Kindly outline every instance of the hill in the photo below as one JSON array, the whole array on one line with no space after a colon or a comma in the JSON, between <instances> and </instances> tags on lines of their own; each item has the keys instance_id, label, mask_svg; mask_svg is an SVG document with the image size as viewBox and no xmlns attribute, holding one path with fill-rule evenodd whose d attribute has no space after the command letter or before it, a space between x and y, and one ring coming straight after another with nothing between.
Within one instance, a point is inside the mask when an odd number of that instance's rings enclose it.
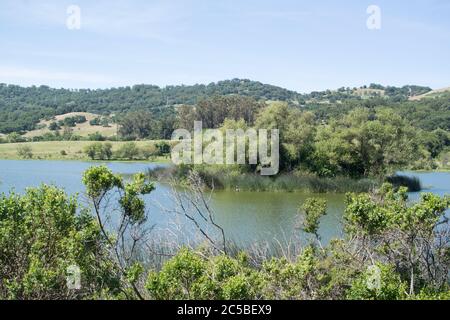
<instances>
[{"instance_id":1,"label":"hill","mask_svg":"<svg viewBox=\"0 0 450 320\"><path fill-rule=\"evenodd\" d=\"M359 88L342 88L333 91L329 90L304 94L263 83L249 80L233 79L205 85L201 84L189 86L169 86L162 88L152 85L137 85L130 87L92 90L88 89L73 90L69 89L56 89L45 86L22 87L15 85L0 84L0 133L6 134L14 132L18 132L32 136L47 132L46 128L55 116L77 113L86 113L101 116L116 114L119 118L124 113L143 110L150 111L156 120L162 119L175 114L175 107L181 105L195 105L202 100L217 96L237 95L251 97L257 100L270 101L286 101L299 106L341 104L345 102L381 98L396 101L406 101L412 95L417 96L427 93L432 90L427 87L413 86L405 86L400 88L375 84ZM108 136L117 130L113 127L108 129L92 128L86 125L76 125L74 134L78 129L83 135L99 131L106 131Z\"/></svg>"},{"instance_id":2,"label":"hill","mask_svg":"<svg viewBox=\"0 0 450 320\"><path fill-rule=\"evenodd\" d=\"M440 97L446 94L450 94L450 87L446 87L448 88L437 89L439 90L433 90L421 95L414 96L409 99L411 101L418 101L427 98L433 98Z\"/></svg>"},{"instance_id":3,"label":"hill","mask_svg":"<svg viewBox=\"0 0 450 320\"><path fill-rule=\"evenodd\" d=\"M75 112L88 112L102 115L106 114L127 112L138 110L150 110L156 115L166 112L170 106L182 104L195 105L199 100L216 95L230 95L234 94L253 97L257 99L272 100L293 101L298 99L299 94L293 91L255 81L235 79L206 85L180 86L169 86L162 88L151 85L138 85L131 87L93 90L87 89L74 90L66 89L56 89L45 86L27 88L15 85L0 84L0 132L5 133L34 130L39 122L43 119L48 120L54 116Z\"/></svg>"},{"instance_id":4,"label":"hill","mask_svg":"<svg viewBox=\"0 0 450 320\"><path fill-rule=\"evenodd\" d=\"M78 136L85 137L98 132L105 137L110 137L116 134L118 129L117 124L112 123L107 126L95 125L91 125L90 121L100 118L101 116L96 114L84 112L73 112L60 115L58 115L53 118L49 120L42 120L37 124L37 129L29 131L24 134L24 137L28 138L32 138L37 136L41 136L47 133L53 132L49 128L53 122L64 122L65 119L79 116L83 117L87 120L82 123L77 123L71 129L73 133ZM62 135L64 129L62 128L58 130Z\"/></svg>"}]
</instances>

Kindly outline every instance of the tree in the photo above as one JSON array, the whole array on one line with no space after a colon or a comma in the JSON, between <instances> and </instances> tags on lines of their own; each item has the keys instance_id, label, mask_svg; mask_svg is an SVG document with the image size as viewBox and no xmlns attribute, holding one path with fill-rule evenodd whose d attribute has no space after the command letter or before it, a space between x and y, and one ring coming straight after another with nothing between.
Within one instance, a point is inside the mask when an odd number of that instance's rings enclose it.
<instances>
[{"instance_id":1,"label":"tree","mask_svg":"<svg viewBox=\"0 0 450 320\"><path fill-rule=\"evenodd\" d=\"M320 218L326 215L327 205L326 201L322 199L312 198L308 198L305 202L300 208L300 212L303 216L302 228L306 233L310 233L315 235L318 241L320 237L318 233L320 221Z\"/></svg>"},{"instance_id":2,"label":"tree","mask_svg":"<svg viewBox=\"0 0 450 320\"><path fill-rule=\"evenodd\" d=\"M315 126L313 113L307 112L303 112L289 107L287 103L278 102L272 103L267 107L261 110L256 119L256 128L269 130L278 129L280 136L280 158L281 168L285 170L291 170L300 165L306 166L309 162L309 158L313 152L312 147L315 134Z\"/></svg>"},{"instance_id":3,"label":"tree","mask_svg":"<svg viewBox=\"0 0 450 320\"><path fill-rule=\"evenodd\" d=\"M49 130L53 131L60 130L61 128L57 122L53 122L49 124Z\"/></svg>"},{"instance_id":4,"label":"tree","mask_svg":"<svg viewBox=\"0 0 450 320\"><path fill-rule=\"evenodd\" d=\"M103 141L107 139L101 134L102 133L96 132L92 134L90 134L88 135L88 139L91 141Z\"/></svg>"},{"instance_id":5,"label":"tree","mask_svg":"<svg viewBox=\"0 0 450 320\"><path fill-rule=\"evenodd\" d=\"M330 176L343 175L357 178L362 177L381 176L394 171L410 164L417 160L420 148L418 144L415 130L390 109L380 109L374 114L368 109L355 109L342 119L333 121L328 125L319 126L313 147L314 151L312 165L313 171L322 176Z\"/></svg>"},{"instance_id":6,"label":"tree","mask_svg":"<svg viewBox=\"0 0 450 320\"><path fill-rule=\"evenodd\" d=\"M135 142L128 142L126 143L125 143L117 150L116 155L117 158L129 160L133 160L139 157L140 153L140 151Z\"/></svg>"},{"instance_id":7,"label":"tree","mask_svg":"<svg viewBox=\"0 0 450 320\"><path fill-rule=\"evenodd\" d=\"M149 138L154 138L158 136L158 130L157 125L152 114L148 112L131 112L122 117L119 123L119 134L125 139L131 139L133 140Z\"/></svg>"},{"instance_id":8,"label":"tree","mask_svg":"<svg viewBox=\"0 0 450 320\"><path fill-rule=\"evenodd\" d=\"M63 135L62 133L63 140L71 140L71 139L73 135L73 128L69 126L64 126L63 129Z\"/></svg>"},{"instance_id":9,"label":"tree","mask_svg":"<svg viewBox=\"0 0 450 320\"><path fill-rule=\"evenodd\" d=\"M84 151L88 156L90 158L93 160L110 160L112 156L112 144L110 143L102 143L98 142L87 146L84 150Z\"/></svg>"},{"instance_id":10,"label":"tree","mask_svg":"<svg viewBox=\"0 0 450 320\"><path fill-rule=\"evenodd\" d=\"M171 147L168 143L163 141L164 142L159 142L155 145L158 151L157 150L157 154L161 156L169 154L171 151Z\"/></svg>"},{"instance_id":11,"label":"tree","mask_svg":"<svg viewBox=\"0 0 450 320\"><path fill-rule=\"evenodd\" d=\"M448 254L450 246L450 226L446 211L450 206L450 197L441 198L430 193L422 194L420 201L412 205L408 204L407 189L402 187L396 192L391 185L385 184L376 194L347 194L345 216L345 227L348 237L352 239L352 245L348 244L349 253L354 255L355 260L364 263L376 261L395 264L395 270L408 284L410 296L425 288L429 288L435 292L448 289L448 276L450 265L450 258Z\"/></svg>"},{"instance_id":12,"label":"tree","mask_svg":"<svg viewBox=\"0 0 450 320\"><path fill-rule=\"evenodd\" d=\"M7 141L10 143L18 143L25 142L25 139L18 133L17 133L14 132L7 135Z\"/></svg>"},{"instance_id":13,"label":"tree","mask_svg":"<svg viewBox=\"0 0 450 320\"><path fill-rule=\"evenodd\" d=\"M86 191L87 195L91 201L101 234L106 243L106 247L109 252L112 264L118 269L121 275L120 282L122 287L127 290L125 293L128 298L135 298L144 299L144 295L138 287L137 283L142 273L143 269L142 265L135 260L136 252L140 245L148 234L148 230L144 229L144 224L147 220L147 214L144 201L141 196L150 194L155 188L153 183L147 181L145 175L141 173L134 175L131 181L126 183L120 175L113 174L105 165L88 169L83 175L83 182L86 187ZM120 216L116 217L120 221L118 226L108 225L107 212L114 212ZM109 198L114 191L119 191L118 207L114 208L109 207ZM113 235L111 230L115 230Z\"/></svg>"},{"instance_id":14,"label":"tree","mask_svg":"<svg viewBox=\"0 0 450 320\"><path fill-rule=\"evenodd\" d=\"M100 126L101 124L101 118L97 117L89 121L89 124L92 126Z\"/></svg>"},{"instance_id":15,"label":"tree","mask_svg":"<svg viewBox=\"0 0 450 320\"><path fill-rule=\"evenodd\" d=\"M203 128L219 128L227 118L236 120L243 119L250 125L253 125L255 117L259 110L263 108L265 104L258 102L252 98L233 95L234 96L217 96L199 101L195 109L194 119L198 121L203 121ZM186 108L180 111L186 112ZM190 119L193 116L189 116Z\"/></svg>"}]
</instances>

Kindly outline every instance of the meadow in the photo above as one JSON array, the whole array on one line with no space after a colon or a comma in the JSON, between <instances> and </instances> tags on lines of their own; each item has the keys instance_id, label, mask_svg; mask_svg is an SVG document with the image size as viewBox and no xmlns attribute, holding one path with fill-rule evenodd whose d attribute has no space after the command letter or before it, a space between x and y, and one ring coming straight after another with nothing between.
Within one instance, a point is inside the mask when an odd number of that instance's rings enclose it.
<instances>
[{"instance_id":1,"label":"meadow","mask_svg":"<svg viewBox=\"0 0 450 320\"><path fill-rule=\"evenodd\" d=\"M32 159L37 160L81 160L85 161L90 160L84 150L88 146L96 142L90 141L47 141L45 142L36 142L16 143L0 144L0 159L9 160L16 160L21 158L18 154L18 149L21 147L27 146L31 148L32 155L33 155ZM159 141L149 141L139 141L135 142L136 146L141 149L150 148ZM112 151L114 152L120 149L126 142L111 141L112 147ZM163 158L155 160L165 160Z\"/></svg>"}]
</instances>

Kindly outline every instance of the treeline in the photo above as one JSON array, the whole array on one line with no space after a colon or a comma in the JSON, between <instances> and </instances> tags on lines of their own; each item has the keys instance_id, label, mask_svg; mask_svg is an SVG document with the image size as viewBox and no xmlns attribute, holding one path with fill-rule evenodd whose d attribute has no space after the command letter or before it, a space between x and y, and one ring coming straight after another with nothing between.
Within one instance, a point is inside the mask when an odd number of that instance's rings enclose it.
<instances>
[{"instance_id":1,"label":"treeline","mask_svg":"<svg viewBox=\"0 0 450 320\"><path fill-rule=\"evenodd\" d=\"M27 88L14 85L0 84L0 133L19 132L33 130L38 122L43 119L50 119L54 116L72 112L89 112L106 115L146 110L157 116L169 106L184 104L193 105L202 99L216 95L239 95L253 97L257 99L272 100L297 100L299 94L295 92L258 82L247 80L234 79L206 85L180 86L169 86L162 88L150 85L139 85L128 87L92 90L88 89L73 90L65 89L55 89L45 86Z\"/></svg>"},{"instance_id":2,"label":"treeline","mask_svg":"<svg viewBox=\"0 0 450 320\"><path fill-rule=\"evenodd\" d=\"M140 148L133 142L126 142L115 151L113 151L113 145L108 142L104 143L98 142L92 144L85 147L84 152L91 160L150 160L156 157L167 156L169 155L171 148L170 144L162 141Z\"/></svg>"},{"instance_id":3,"label":"treeline","mask_svg":"<svg viewBox=\"0 0 450 320\"><path fill-rule=\"evenodd\" d=\"M409 120L414 118L413 109L407 117L404 113L407 106L396 108L397 104L379 104L370 105L363 103L343 105L340 114L337 107L305 110L284 102L275 102L265 105L254 100L235 104L246 107L236 112L233 104L238 98L221 97L211 99L207 102L199 104L196 108L184 107L179 109L177 121L183 128L192 129L194 119L203 121L210 128L221 128L224 132L228 129L247 129L252 127L258 129L280 129L280 167L283 172L309 172L322 177L333 177L342 176L355 178L370 177L382 177L399 169L431 169L436 168L435 158L443 152L448 152L450 147L450 136L445 118L437 127L430 129L427 124L427 119L417 117L417 121ZM424 110L433 106L444 111L445 102L437 100L423 106ZM230 170L242 170L239 168L227 166L218 170L223 174ZM255 165L245 167L246 172L256 172L261 168ZM416 112L423 109L417 106ZM253 115L246 119L248 113Z\"/></svg>"},{"instance_id":4,"label":"treeline","mask_svg":"<svg viewBox=\"0 0 450 320\"><path fill-rule=\"evenodd\" d=\"M198 105L201 101L216 96L225 96L236 95L253 98L259 101L283 101L302 106L314 105L315 103L324 104L334 104L351 101L362 101L362 97L356 94L358 88L341 88L335 91L329 90L307 94L300 94L296 92L250 80L233 79L205 85L181 86L169 86L162 88L151 85L137 85L130 87L92 90L88 89L73 90L67 89L54 89L47 86L22 87L14 85L0 84L0 133L23 132L33 130L42 119L51 120L54 116L74 112L89 112L101 115L122 114L139 111L150 111L157 120L165 119L167 114L173 114L174 108L180 105ZM415 86L388 87L372 84L369 88L376 88L385 92L383 99L395 102L405 101L411 96L428 92L431 88Z\"/></svg>"}]
</instances>

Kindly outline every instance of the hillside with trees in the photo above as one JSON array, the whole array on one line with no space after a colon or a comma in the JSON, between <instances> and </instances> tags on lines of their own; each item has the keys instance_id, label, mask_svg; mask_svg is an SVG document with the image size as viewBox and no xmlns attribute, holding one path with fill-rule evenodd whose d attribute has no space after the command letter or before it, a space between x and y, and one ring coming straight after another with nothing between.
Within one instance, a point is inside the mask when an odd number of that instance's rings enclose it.
<instances>
[{"instance_id":1,"label":"hillside with trees","mask_svg":"<svg viewBox=\"0 0 450 320\"><path fill-rule=\"evenodd\" d=\"M298 93L274 86L248 80L235 79L206 85L180 86L168 86L164 88L151 85L136 85L132 87L127 87L99 90L82 89L78 90L62 89L55 89L45 86L27 88L14 85L0 84L0 133L7 133L33 130L42 119L48 119L54 116L74 112L88 112L105 115L143 110L152 111L156 116L169 107L182 104L193 105L204 98L216 95L238 95L252 97L256 99L271 100L294 101L298 99Z\"/></svg>"},{"instance_id":2,"label":"hillside with trees","mask_svg":"<svg viewBox=\"0 0 450 320\"><path fill-rule=\"evenodd\" d=\"M389 87L373 84L368 87L356 88L343 88L333 91L329 90L304 94L259 82L249 80L233 79L205 85L201 84L189 86L168 86L163 88L152 85L138 85L127 87L94 90L90 89L57 89L46 86L21 87L16 85L0 84L0 133L5 134L16 132L22 133L35 130L41 121L50 120L55 116L75 112L88 112L100 115L117 115L144 110L152 113L158 120L174 114L174 109L180 105L197 105L203 100L217 96L227 96L234 95L252 98L258 101L282 101L299 106L329 105L375 98L380 98L379 94L363 94L369 90L377 90L383 93L383 100L395 102L406 102L410 97L430 92L431 88L415 86L405 86L401 88Z\"/></svg>"}]
</instances>

